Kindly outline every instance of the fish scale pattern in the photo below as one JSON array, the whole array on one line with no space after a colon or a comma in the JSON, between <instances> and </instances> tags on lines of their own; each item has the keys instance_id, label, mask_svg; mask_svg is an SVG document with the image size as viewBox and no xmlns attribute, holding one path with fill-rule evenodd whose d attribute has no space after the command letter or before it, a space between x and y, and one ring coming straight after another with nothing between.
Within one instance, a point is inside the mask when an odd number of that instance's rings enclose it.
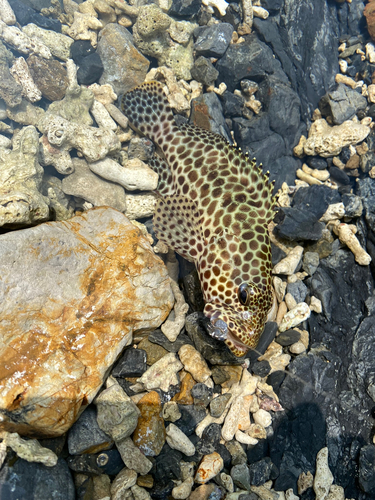
<instances>
[{"instance_id":1,"label":"fish scale pattern","mask_svg":"<svg viewBox=\"0 0 375 500\"><path fill-rule=\"evenodd\" d=\"M133 127L155 143L158 154L151 163L160 176L158 190L162 197L157 201L154 224L157 237L185 258L195 263L199 274L205 305L204 313L210 320L209 331L212 336L222 339L236 356L243 356L249 348L255 348L274 303L274 297L271 281L271 252L267 227L273 217L274 199L272 195L273 186L254 162L219 135L192 125L177 126L162 86L159 82L151 82L142 85L124 95L121 102L122 109Z\"/></svg>"}]
</instances>

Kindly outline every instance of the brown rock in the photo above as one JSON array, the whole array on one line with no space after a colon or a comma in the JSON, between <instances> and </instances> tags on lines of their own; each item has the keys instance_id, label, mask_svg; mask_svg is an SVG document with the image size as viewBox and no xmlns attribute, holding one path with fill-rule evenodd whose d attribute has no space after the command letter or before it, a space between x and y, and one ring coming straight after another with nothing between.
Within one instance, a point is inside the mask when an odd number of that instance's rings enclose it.
<instances>
[{"instance_id":1,"label":"brown rock","mask_svg":"<svg viewBox=\"0 0 375 500\"><path fill-rule=\"evenodd\" d=\"M181 388L180 392L175 395L171 400L180 404L191 405L195 402L191 394L191 390L194 386L196 382L195 381L190 373L182 371L180 374L181 378ZM183 372L185 375L183 376Z\"/></svg>"},{"instance_id":2,"label":"brown rock","mask_svg":"<svg viewBox=\"0 0 375 500\"><path fill-rule=\"evenodd\" d=\"M104 67L104 71L99 81L101 85L109 83L117 94L121 94L130 90L143 82L148 71L150 62L134 47L132 35L126 28L114 23L107 24L100 32L97 51L101 58Z\"/></svg>"},{"instance_id":3,"label":"brown rock","mask_svg":"<svg viewBox=\"0 0 375 500\"><path fill-rule=\"evenodd\" d=\"M166 440L166 434L163 417L161 417L162 409L160 395L155 391L151 391L140 400L137 405L141 413L140 417L138 419L138 423L133 435L134 444L147 456L158 456Z\"/></svg>"},{"instance_id":4,"label":"brown rock","mask_svg":"<svg viewBox=\"0 0 375 500\"><path fill-rule=\"evenodd\" d=\"M145 338L138 344L138 348L145 350L147 354L147 363L150 367L162 358L167 354L168 354L168 351L161 346L158 345L151 342L146 338Z\"/></svg>"},{"instance_id":5,"label":"brown rock","mask_svg":"<svg viewBox=\"0 0 375 500\"><path fill-rule=\"evenodd\" d=\"M364 15L366 18L368 31L372 39L375 40L375 1L371 0L365 7L364 11Z\"/></svg>"},{"instance_id":6,"label":"brown rock","mask_svg":"<svg viewBox=\"0 0 375 500\"><path fill-rule=\"evenodd\" d=\"M101 386L105 375L124 347L131 342L133 332L149 331L158 327L167 317L174 302L167 271L160 258L155 255L148 241L124 215L110 208L98 208L86 212L67 221L46 223L33 228L0 235L0 272L3 287L0 291L0 412L0 429L25 435L44 436L58 436L67 431L84 407L91 402Z\"/></svg>"},{"instance_id":7,"label":"brown rock","mask_svg":"<svg viewBox=\"0 0 375 500\"><path fill-rule=\"evenodd\" d=\"M358 154L355 154L351 156L345 165L345 168L351 169L355 169L359 167L360 158Z\"/></svg>"},{"instance_id":8,"label":"brown rock","mask_svg":"<svg viewBox=\"0 0 375 500\"><path fill-rule=\"evenodd\" d=\"M54 59L45 59L32 54L26 61L28 65L34 81L44 97L51 101L60 101L64 96L69 83L67 76L67 71L61 63Z\"/></svg>"}]
</instances>

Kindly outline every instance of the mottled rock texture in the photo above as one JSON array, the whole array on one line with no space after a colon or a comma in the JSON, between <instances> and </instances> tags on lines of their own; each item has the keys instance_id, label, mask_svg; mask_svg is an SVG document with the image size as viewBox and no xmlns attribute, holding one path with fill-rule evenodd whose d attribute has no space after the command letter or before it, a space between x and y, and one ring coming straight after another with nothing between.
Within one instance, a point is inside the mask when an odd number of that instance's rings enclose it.
<instances>
[{"instance_id":1,"label":"mottled rock texture","mask_svg":"<svg viewBox=\"0 0 375 500\"><path fill-rule=\"evenodd\" d=\"M0 430L15 431L22 435L57 436L65 432L73 423L83 408L91 402L101 385L105 374L125 345L131 342L133 332L140 333L157 328L168 315L173 304L173 297L166 269L141 232L122 214L108 207L89 211L68 221L47 223L31 229L5 234L0 237L0 274L2 278L0 289L0 312L2 320L0 327Z\"/></svg>"}]
</instances>

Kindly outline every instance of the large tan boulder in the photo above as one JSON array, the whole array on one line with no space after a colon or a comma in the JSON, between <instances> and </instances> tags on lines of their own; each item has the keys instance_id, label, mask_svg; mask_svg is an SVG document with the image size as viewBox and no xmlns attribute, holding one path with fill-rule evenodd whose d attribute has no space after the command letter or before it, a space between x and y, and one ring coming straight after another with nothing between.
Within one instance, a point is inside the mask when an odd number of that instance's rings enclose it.
<instances>
[{"instance_id":1,"label":"large tan boulder","mask_svg":"<svg viewBox=\"0 0 375 500\"><path fill-rule=\"evenodd\" d=\"M167 317L173 305L174 299L166 269L160 258L155 255L148 241L124 215L111 208L97 208L64 222L50 222L32 228L0 235L0 429L31 436L59 436L69 428L80 413L94 398L110 368L124 347L131 342L133 333L140 333L157 328Z\"/></svg>"}]
</instances>

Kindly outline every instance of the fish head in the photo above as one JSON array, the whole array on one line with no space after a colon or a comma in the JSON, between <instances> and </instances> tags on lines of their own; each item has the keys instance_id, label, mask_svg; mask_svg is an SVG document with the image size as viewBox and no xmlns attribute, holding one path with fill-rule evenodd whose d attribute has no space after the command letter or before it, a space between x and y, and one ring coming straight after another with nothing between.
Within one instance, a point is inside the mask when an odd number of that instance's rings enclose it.
<instances>
[{"instance_id":1,"label":"fish head","mask_svg":"<svg viewBox=\"0 0 375 500\"><path fill-rule=\"evenodd\" d=\"M210 320L207 326L207 331L212 337L225 342L228 347L235 356L240 357L244 356L248 350L256 348L266 322L275 315L276 305L275 296L271 286L264 289L251 282L249 283L243 283L233 289L232 300L226 303L215 300L206 303L204 310L205 316Z\"/></svg>"}]
</instances>

